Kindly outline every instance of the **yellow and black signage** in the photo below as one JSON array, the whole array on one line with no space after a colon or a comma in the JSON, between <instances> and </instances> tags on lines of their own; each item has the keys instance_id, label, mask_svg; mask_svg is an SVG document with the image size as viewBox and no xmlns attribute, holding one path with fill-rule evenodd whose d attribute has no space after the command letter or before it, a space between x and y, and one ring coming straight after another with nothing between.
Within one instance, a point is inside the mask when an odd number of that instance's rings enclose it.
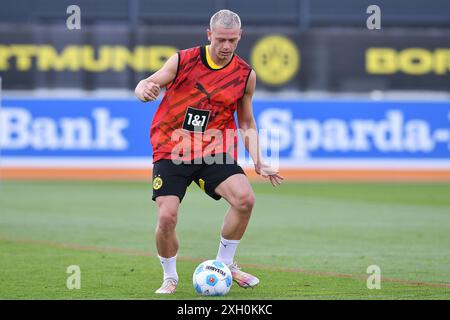
<instances>
[{"instance_id":1,"label":"yellow and black signage","mask_svg":"<svg viewBox=\"0 0 450 320\"><path fill-rule=\"evenodd\" d=\"M450 90L450 33L436 31L395 31L385 30L381 33L371 33L355 30L348 31L336 30L332 32L326 29L299 32L295 29L267 33L259 29L248 30L244 32L236 53L251 64L257 75L257 88L272 90L288 89L293 90L363 91L380 90ZM23 27L19 30L5 29L0 27L0 73L4 89L22 89L66 87L83 89L112 88L124 88L133 89L138 81L161 68L167 59L181 49L207 44L207 36L200 30L166 31L143 27L132 37L125 26L112 30L86 27L77 33L69 32L64 28L55 28L48 32L44 27L37 30Z\"/></svg>"},{"instance_id":2,"label":"yellow and black signage","mask_svg":"<svg viewBox=\"0 0 450 320\"><path fill-rule=\"evenodd\" d=\"M251 53L251 63L260 80L270 85L280 86L286 83L294 77L298 73L300 66L300 52L295 43L285 36L281 35L271 35L261 38L254 46Z\"/></svg>"},{"instance_id":3,"label":"yellow and black signage","mask_svg":"<svg viewBox=\"0 0 450 320\"><path fill-rule=\"evenodd\" d=\"M177 48L170 46L157 45L149 46L137 46L131 49L121 45L109 46L104 45L96 48L90 45L70 45L66 46L59 52L51 45L15 44L8 45L0 45L0 71L4 71L15 70L21 72L26 72L32 70L34 64L37 71L43 72L52 71L74 71L100 72L111 71L121 72L129 68L134 71L141 72L153 72L159 69L169 57L177 52Z\"/></svg>"},{"instance_id":4,"label":"yellow and black signage","mask_svg":"<svg viewBox=\"0 0 450 320\"><path fill-rule=\"evenodd\" d=\"M432 75L445 76L450 74L450 48L441 48L430 50L431 49L417 47L398 50L394 48L380 47L374 47L366 49L366 69L369 74L378 75L390 75L400 73L417 76L424 75Z\"/></svg>"}]
</instances>

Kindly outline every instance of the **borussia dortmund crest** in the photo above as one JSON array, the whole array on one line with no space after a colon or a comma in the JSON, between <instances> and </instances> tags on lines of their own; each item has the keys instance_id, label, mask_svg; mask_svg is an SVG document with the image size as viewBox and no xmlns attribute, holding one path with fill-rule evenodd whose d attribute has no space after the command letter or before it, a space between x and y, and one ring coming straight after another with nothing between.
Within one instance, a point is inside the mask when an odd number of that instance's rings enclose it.
<instances>
[{"instance_id":1,"label":"borussia dortmund crest","mask_svg":"<svg viewBox=\"0 0 450 320\"><path fill-rule=\"evenodd\" d=\"M154 177L153 184L153 189L156 190L160 189L161 188L163 184L163 180L159 176L155 178Z\"/></svg>"}]
</instances>

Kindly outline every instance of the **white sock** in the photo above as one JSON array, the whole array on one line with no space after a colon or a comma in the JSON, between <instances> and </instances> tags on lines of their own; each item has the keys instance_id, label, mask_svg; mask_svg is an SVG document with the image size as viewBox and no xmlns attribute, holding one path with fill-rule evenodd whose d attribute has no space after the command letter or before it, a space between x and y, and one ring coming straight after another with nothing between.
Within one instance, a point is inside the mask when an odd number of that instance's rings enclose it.
<instances>
[{"instance_id":1,"label":"white sock","mask_svg":"<svg viewBox=\"0 0 450 320\"><path fill-rule=\"evenodd\" d=\"M169 258L165 258L158 255L159 258L163 269L164 275L164 280L170 278L175 280L178 281L178 275L176 269L176 260L177 256L176 255L173 257Z\"/></svg>"},{"instance_id":2,"label":"white sock","mask_svg":"<svg viewBox=\"0 0 450 320\"><path fill-rule=\"evenodd\" d=\"M218 253L216 259L222 262L227 265L229 265L233 263L236 250L240 242L240 240L229 240L225 239L221 236Z\"/></svg>"}]
</instances>

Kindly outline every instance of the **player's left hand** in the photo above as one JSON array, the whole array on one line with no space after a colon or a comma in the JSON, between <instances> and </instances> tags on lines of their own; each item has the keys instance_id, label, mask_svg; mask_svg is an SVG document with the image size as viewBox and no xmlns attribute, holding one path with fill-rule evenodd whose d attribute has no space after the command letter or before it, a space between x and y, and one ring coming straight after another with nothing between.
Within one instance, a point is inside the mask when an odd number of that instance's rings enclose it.
<instances>
[{"instance_id":1,"label":"player's left hand","mask_svg":"<svg viewBox=\"0 0 450 320\"><path fill-rule=\"evenodd\" d=\"M264 177L269 179L271 183L274 187L280 185L282 181L284 178L283 177L279 175L279 171L276 169L267 164L260 163L262 164L255 164L255 169L256 173Z\"/></svg>"}]
</instances>

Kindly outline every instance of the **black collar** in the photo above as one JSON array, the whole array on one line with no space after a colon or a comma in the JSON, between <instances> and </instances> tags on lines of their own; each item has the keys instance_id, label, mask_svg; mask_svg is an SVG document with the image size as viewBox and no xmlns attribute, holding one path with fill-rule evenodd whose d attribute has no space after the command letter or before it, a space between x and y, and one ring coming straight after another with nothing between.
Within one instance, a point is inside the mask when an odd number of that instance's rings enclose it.
<instances>
[{"instance_id":1,"label":"black collar","mask_svg":"<svg viewBox=\"0 0 450 320\"><path fill-rule=\"evenodd\" d=\"M232 57L228 63L224 66L218 69L214 69L210 67L208 63L206 57L206 46L201 46L200 49L200 54L202 62L207 68L214 71L218 71L223 69L227 67L233 60L235 56L234 52L232 56Z\"/></svg>"}]
</instances>

